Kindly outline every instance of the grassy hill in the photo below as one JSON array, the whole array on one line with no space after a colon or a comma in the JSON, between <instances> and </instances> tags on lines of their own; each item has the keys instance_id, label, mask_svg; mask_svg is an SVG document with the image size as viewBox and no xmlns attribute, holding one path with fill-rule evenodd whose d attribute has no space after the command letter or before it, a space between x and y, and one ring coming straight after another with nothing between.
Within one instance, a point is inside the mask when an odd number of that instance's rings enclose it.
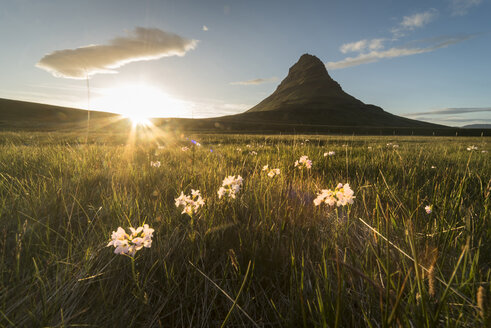
<instances>
[{"instance_id":1,"label":"grassy hill","mask_svg":"<svg viewBox=\"0 0 491 328\"><path fill-rule=\"evenodd\" d=\"M37 103L5 99L0 99L0 129L38 129L42 130L85 129L87 126L87 111L80 109L63 107ZM99 128L104 123L112 124L117 121L119 115L111 113L96 111L90 111L91 123L95 128Z\"/></svg>"}]
</instances>

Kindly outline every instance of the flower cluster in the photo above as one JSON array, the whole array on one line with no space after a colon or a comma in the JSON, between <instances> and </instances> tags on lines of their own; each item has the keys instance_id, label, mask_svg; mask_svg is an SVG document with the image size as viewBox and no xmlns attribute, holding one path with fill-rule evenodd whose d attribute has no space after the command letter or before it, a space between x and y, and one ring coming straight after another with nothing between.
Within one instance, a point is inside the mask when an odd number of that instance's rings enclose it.
<instances>
[{"instance_id":1,"label":"flower cluster","mask_svg":"<svg viewBox=\"0 0 491 328\"><path fill-rule=\"evenodd\" d=\"M257 154L257 152L255 151L251 151L250 153L249 151L249 155L256 156Z\"/></svg>"},{"instance_id":2,"label":"flower cluster","mask_svg":"<svg viewBox=\"0 0 491 328\"><path fill-rule=\"evenodd\" d=\"M277 175L280 175L280 170L279 168L273 169L269 169L269 166L267 165L265 165L262 170L263 171L269 171L267 175L271 178L273 178Z\"/></svg>"},{"instance_id":3,"label":"flower cluster","mask_svg":"<svg viewBox=\"0 0 491 328\"><path fill-rule=\"evenodd\" d=\"M205 203L203 198L201 197L200 192L201 191L197 190L191 189L191 196L185 195L182 191L180 196L179 197L175 199L175 203L176 207L184 206L183 210L180 214L185 214L185 213L191 216L196 213L200 207L204 206Z\"/></svg>"},{"instance_id":4,"label":"flower cluster","mask_svg":"<svg viewBox=\"0 0 491 328\"><path fill-rule=\"evenodd\" d=\"M182 146L184 147L181 147L181 151L183 151L184 152L189 150L190 149L186 146Z\"/></svg>"},{"instance_id":5,"label":"flower cluster","mask_svg":"<svg viewBox=\"0 0 491 328\"><path fill-rule=\"evenodd\" d=\"M301 156L300 159L295 162L295 167L297 167L300 169L306 168L309 169L312 167L312 161L308 159L308 156L304 155L305 156Z\"/></svg>"},{"instance_id":6,"label":"flower cluster","mask_svg":"<svg viewBox=\"0 0 491 328\"><path fill-rule=\"evenodd\" d=\"M243 179L239 174L236 179L235 176L229 176L224 179L222 185L223 186L217 191L220 200L223 196L227 196L235 199L236 198L236 194L239 192L242 185Z\"/></svg>"},{"instance_id":7,"label":"flower cluster","mask_svg":"<svg viewBox=\"0 0 491 328\"><path fill-rule=\"evenodd\" d=\"M467 146L467 151L477 151L478 149L478 147L473 145L472 145L468 147Z\"/></svg>"},{"instance_id":8,"label":"flower cluster","mask_svg":"<svg viewBox=\"0 0 491 328\"><path fill-rule=\"evenodd\" d=\"M134 256L137 251L144 247L149 248L151 247L154 229L150 228L147 223L145 225L136 229L130 227L131 234L127 234L124 228L118 227L117 231L113 231L111 238L112 240L108 243L107 247L111 246L115 246L114 254L122 254L132 256Z\"/></svg>"},{"instance_id":9,"label":"flower cluster","mask_svg":"<svg viewBox=\"0 0 491 328\"><path fill-rule=\"evenodd\" d=\"M161 166L161 162L159 161L151 161L150 164L152 167L156 167L157 168Z\"/></svg>"},{"instance_id":10,"label":"flower cluster","mask_svg":"<svg viewBox=\"0 0 491 328\"><path fill-rule=\"evenodd\" d=\"M323 189L319 194L318 192L317 198L313 201L315 206L319 206L323 203L328 204L326 205L332 206L336 205L337 207L342 206L349 204L353 204L354 198L357 198L353 195L354 191L350 188L349 184L345 184L339 183L334 191L327 189Z\"/></svg>"},{"instance_id":11,"label":"flower cluster","mask_svg":"<svg viewBox=\"0 0 491 328\"><path fill-rule=\"evenodd\" d=\"M324 153L324 157L330 156L334 156L335 154L335 152L334 151L331 151Z\"/></svg>"},{"instance_id":12,"label":"flower cluster","mask_svg":"<svg viewBox=\"0 0 491 328\"><path fill-rule=\"evenodd\" d=\"M426 205L428 206L424 206L426 207L424 208L427 214L431 214L433 209L433 205Z\"/></svg>"}]
</instances>

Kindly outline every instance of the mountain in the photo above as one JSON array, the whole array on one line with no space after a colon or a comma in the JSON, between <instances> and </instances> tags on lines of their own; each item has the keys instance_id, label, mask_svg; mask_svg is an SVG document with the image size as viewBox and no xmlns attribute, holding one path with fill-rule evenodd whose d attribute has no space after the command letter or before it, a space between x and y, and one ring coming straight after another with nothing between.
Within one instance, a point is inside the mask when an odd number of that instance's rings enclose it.
<instances>
[{"instance_id":1,"label":"mountain","mask_svg":"<svg viewBox=\"0 0 491 328\"><path fill-rule=\"evenodd\" d=\"M249 112L255 112L285 110L299 110L303 111L333 108L340 106L357 108L365 105L360 101L344 92L339 84L330 77L324 65L320 59L313 55L303 54L300 58L289 70L287 77L280 83L275 92L248 111Z\"/></svg>"},{"instance_id":2,"label":"mountain","mask_svg":"<svg viewBox=\"0 0 491 328\"><path fill-rule=\"evenodd\" d=\"M295 124L300 125L304 124L322 126L380 127L435 128L445 128L445 126L414 120L393 115L374 105L366 104L345 92L339 84L330 77L323 62L315 56L305 53L289 70L287 77L282 81L273 93L258 104L244 113L222 117L221 120L228 122L239 120L243 122L255 122L263 124Z\"/></svg>"}]
</instances>

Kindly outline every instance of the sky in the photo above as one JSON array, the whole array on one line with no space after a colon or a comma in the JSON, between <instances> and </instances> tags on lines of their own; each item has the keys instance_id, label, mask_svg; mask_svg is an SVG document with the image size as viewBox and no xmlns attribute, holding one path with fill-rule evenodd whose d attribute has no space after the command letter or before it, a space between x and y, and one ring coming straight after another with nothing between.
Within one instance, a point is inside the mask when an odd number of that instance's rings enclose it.
<instances>
[{"instance_id":1,"label":"sky","mask_svg":"<svg viewBox=\"0 0 491 328\"><path fill-rule=\"evenodd\" d=\"M330 1L181 0L169 1L99 0L76 1L58 0L2 0L0 8L0 97L87 109L117 112L130 116L169 117L211 117L240 113L252 107L273 92L295 62L304 53L313 54L323 60L331 77L341 84L344 91L366 103L378 105L388 112L410 118L453 126L491 123L491 0L444 0L408 1L386 0Z\"/></svg>"}]
</instances>

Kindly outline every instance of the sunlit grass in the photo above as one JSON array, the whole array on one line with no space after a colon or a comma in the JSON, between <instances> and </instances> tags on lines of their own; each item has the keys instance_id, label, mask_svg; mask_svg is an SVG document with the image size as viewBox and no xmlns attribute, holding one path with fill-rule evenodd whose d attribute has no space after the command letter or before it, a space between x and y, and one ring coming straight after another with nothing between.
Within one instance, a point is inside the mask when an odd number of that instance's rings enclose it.
<instances>
[{"instance_id":1,"label":"sunlit grass","mask_svg":"<svg viewBox=\"0 0 491 328\"><path fill-rule=\"evenodd\" d=\"M488 305L491 299L490 194L491 169L486 138L353 137L201 135L194 136L135 128L130 141L127 135L93 135L87 146L83 137L73 134L0 133L0 326L160 326L179 327L220 326L224 321L231 326L418 326L483 326L490 308L480 309L477 298L479 288ZM152 247L136 253L134 259L113 254L114 248L106 247L116 227L139 227L145 223L154 229ZM356 198L346 206L313 205L321 189L335 188L338 183L348 183ZM176 205L176 198L198 189L205 202L190 216ZM234 198L217 196L226 176L241 176L243 180ZM305 155L312 163L311 169L299 169L294 163ZM282 172L272 178L263 169L265 164ZM467 151L472 144L478 150ZM424 207L432 205L430 214Z\"/></svg>"}]
</instances>

